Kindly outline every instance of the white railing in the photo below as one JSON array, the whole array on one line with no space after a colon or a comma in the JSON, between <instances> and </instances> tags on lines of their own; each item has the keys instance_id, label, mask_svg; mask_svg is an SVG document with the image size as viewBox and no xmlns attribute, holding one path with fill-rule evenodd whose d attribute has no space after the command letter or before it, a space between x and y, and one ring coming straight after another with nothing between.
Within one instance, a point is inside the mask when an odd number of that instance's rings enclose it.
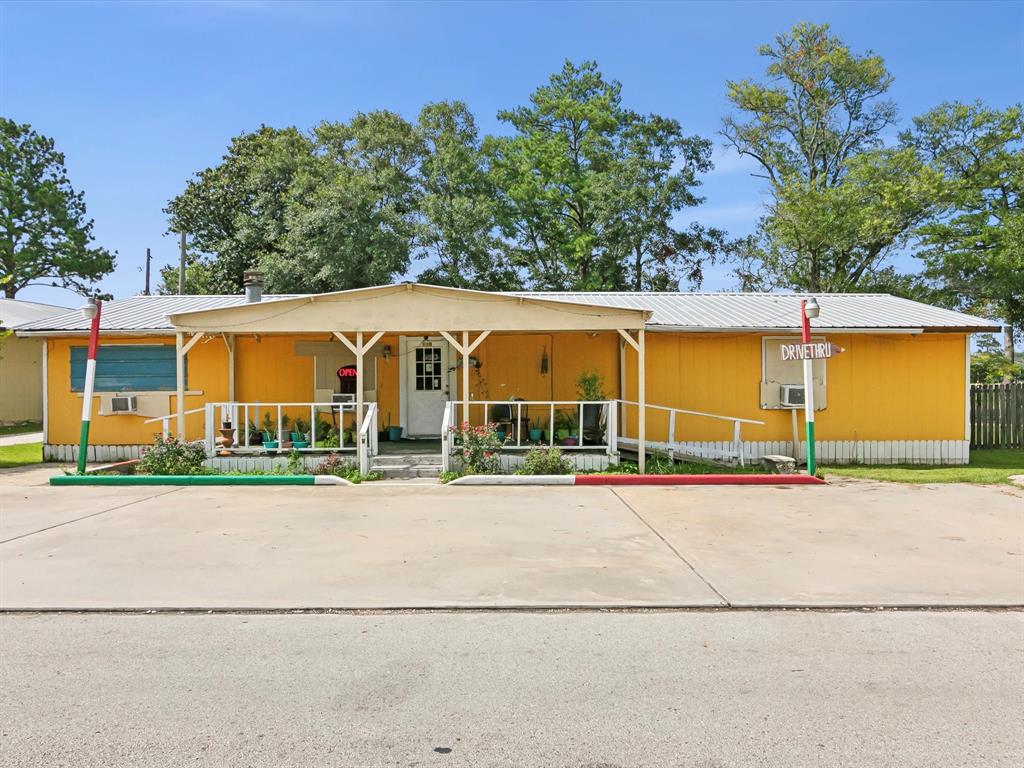
<instances>
[{"instance_id":1,"label":"white railing","mask_svg":"<svg viewBox=\"0 0 1024 768\"><path fill-rule=\"evenodd\" d=\"M616 421L614 401L536 401L518 400L492 401L476 400L469 403L469 421L476 424L487 423L505 427L506 435L503 450L527 450L541 445L570 447L576 449L612 452ZM454 407L461 409L460 403L454 403ZM484 412L475 419L481 408Z\"/></svg>"},{"instance_id":2,"label":"white railing","mask_svg":"<svg viewBox=\"0 0 1024 768\"><path fill-rule=\"evenodd\" d=\"M451 457L454 447L454 435L452 429L455 425L455 410L458 404L451 401L446 401L443 413L441 428L442 470L446 472L451 471Z\"/></svg>"},{"instance_id":3,"label":"white railing","mask_svg":"<svg viewBox=\"0 0 1024 768\"><path fill-rule=\"evenodd\" d=\"M663 442L646 439L647 449L663 450L669 457L675 459L675 453L723 459L736 459L741 466L745 466L745 458L741 430L742 424L764 425L764 421L688 410L646 403L645 409L668 412L667 440ZM676 415L692 416L730 422L733 424L731 450L721 450L693 445L694 441L676 440ZM638 438L619 435L617 439L618 444L639 448ZM639 408L639 403L635 401L618 400L619 405Z\"/></svg>"},{"instance_id":4,"label":"white railing","mask_svg":"<svg viewBox=\"0 0 1024 768\"><path fill-rule=\"evenodd\" d=\"M377 423L377 403L369 403L359 431L358 440L358 458L361 475L367 475L370 470L372 457L377 455L378 436Z\"/></svg>"},{"instance_id":5,"label":"white railing","mask_svg":"<svg viewBox=\"0 0 1024 768\"><path fill-rule=\"evenodd\" d=\"M166 440L170 437L170 421L176 419L178 414L176 412L170 414L144 420L144 423L153 423L159 421L163 424L161 427L163 439ZM206 407L191 409L184 412L185 416L204 411Z\"/></svg>"},{"instance_id":6,"label":"white railing","mask_svg":"<svg viewBox=\"0 0 1024 768\"><path fill-rule=\"evenodd\" d=\"M302 452L333 451L359 451L361 434L369 422L369 414L373 414L373 428L369 430L368 447L376 454L377 432L375 424L377 410L376 403L364 403L364 416L361 420L356 412L358 404L350 402L215 402L206 404L206 430L205 437L208 453L225 452L234 454L283 452L293 450ZM296 411L308 413L309 431L301 433L298 446L291 438L293 432L299 433L288 425ZM221 428L217 424L230 423L231 446L216 442ZM324 445L329 433L337 434L338 445ZM345 424L348 413L354 417L351 429ZM260 442L254 440L255 433L262 433ZM267 432L277 440L266 441ZM261 428L269 420L271 429ZM322 420L328 424L326 429L321 426ZM270 414L276 414L276 420L270 418ZM351 437L346 441L346 432Z\"/></svg>"}]
</instances>

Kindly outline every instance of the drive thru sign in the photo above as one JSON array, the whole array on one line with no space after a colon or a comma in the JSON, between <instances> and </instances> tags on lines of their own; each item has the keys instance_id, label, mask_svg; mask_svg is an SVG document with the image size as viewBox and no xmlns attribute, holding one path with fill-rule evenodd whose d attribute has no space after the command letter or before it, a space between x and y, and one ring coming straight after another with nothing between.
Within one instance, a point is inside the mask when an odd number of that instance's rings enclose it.
<instances>
[{"instance_id":1,"label":"drive thru sign","mask_svg":"<svg viewBox=\"0 0 1024 768\"><path fill-rule=\"evenodd\" d=\"M845 351L842 347L829 343L816 343L802 343L782 344L780 348L782 361L797 360L827 359Z\"/></svg>"}]
</instances>

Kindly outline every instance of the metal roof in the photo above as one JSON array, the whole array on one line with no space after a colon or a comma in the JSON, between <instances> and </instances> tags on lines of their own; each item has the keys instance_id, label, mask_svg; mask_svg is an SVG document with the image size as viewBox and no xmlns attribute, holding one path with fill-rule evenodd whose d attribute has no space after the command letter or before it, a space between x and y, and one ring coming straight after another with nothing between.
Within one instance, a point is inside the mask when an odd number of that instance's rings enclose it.
<instances>
[{"instance_id":1,"label":"metal roof","mask_svg":"<svg viewBox=\"0 0 1024 768\"><path fill-rule=\"evenodd\" d=\"M246 303L245 295L201 295L189 296L167 295L140 295L129 298L103 302L100 326L102 331L138 332L151 332L166 333L174 330L168 319L169 314L242 305ZM77 308L76 309L19 326L17 332L44 332L51 331L88 332L90 324ZM277 299L293 298L293 295L264 295L263 301L268 302Z\"/></svg>"},{"instance_id":2,"label":"metal roof","mask_svg":"<svg viewBox=\"0 0 1024 768\"><path fill-rule=\"evenodd\" d=\"M8 329L16 327L22 324L66 312L66 308L52 305L13 299L0 298L0 328Z\"/></svg>"},{"instance_id":3,"label":"metal roof","mask_svg":"<svg viewBox=\"0 0 1024 768\"><path fill-rule=\"evenodd\" d=\"M799 303L810 294L730 293L578 292L512 292L517 295L588 304L641 308L652 311L653 315L646 325L654 330L706 331L737 330L790 330L798 327ZM821 307L820 316L811 322L812 327L819 329L898 329L998 331L1002 326L997 322L886 294L814 294Z\"/></svg>"},{"instance_id":4,"label":"metal roof","mask_svg":"<svg viewBox=\"0 0 1024 768\"><path fill-rule=\"evenodd\" d=\"M512 295L591 305L652 311L653 315L646 325L653 330L706 331L739 330L775 331L796 329L801 294L726 293L565 292L507 292ZM815 329L909 329L995 332L1002 327L996 322L885 294L815 294L821 307L821 315L811 323ZM128 333L165 333L173 331L167 315L193 311L245 305L245 295L207 296L138 296L104 303L101 315L101 330ZM18 333L87 332L90 325L77 309L26 323L17 327ZM264 303L308 294L264 295Z\"/></svg>"}]
</instances>

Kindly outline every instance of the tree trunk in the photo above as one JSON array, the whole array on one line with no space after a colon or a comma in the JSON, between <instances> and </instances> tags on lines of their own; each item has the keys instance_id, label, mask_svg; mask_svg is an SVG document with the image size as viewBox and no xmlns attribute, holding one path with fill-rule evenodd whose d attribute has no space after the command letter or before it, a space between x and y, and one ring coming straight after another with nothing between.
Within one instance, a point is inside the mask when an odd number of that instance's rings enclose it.
<instances>
[{"instance_id":1,"label":"tree trunk","mask_svg":"<svg viewBox=\"0 0 1024 768\"><path fill-rule=\"evenodd\" d=\"M1013 326L1007 323L1004 327L1004 354L1011 362L1015 362L1015 351L1014 347L1015 337L1015 330Z\"/></svg>"},{"instance_id":2,"label":"tree trunk","mask_svg":"<svg viewBox=\"0 0 1024 768\"><path fill-rule=\"evenodd\" d=\"M14 284L10 282L4 285L4 294L7 299L13 299L16 297L17 289Z\"/></svg>"}]
</instances>

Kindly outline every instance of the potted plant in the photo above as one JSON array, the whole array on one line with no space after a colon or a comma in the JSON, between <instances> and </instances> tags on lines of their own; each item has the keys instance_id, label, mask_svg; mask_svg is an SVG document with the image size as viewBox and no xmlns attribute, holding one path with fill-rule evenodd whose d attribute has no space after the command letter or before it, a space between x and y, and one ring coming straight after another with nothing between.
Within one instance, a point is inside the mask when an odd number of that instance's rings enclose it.
<instances>
[{"instance_id":1,"label":"potted plant","mask_svg":"<svg viewBox=\"0 0 1024 768\"><path fill-rule=\"evenodd\" d=\"M607 396L603 388L603 378L597 370L585 370L580 373L576 381L577 397L582 401L589 404L582 405L582 426L583 434L590 440L597 442L603 441L603 417L606 406L598 402L607 400Z\"/></svg>"},{"instance_id":2,"label":"potted plant","mask_svg":"<svg viewBox=\"0 0 1024 768\"><path fill-rule=\"evenodd\" d=\"M290 434L293 448L300 449L309 447L309 423L300 418L295 420L294 425L295 429Z\"/></svg>"},{"instance_id":3,"label":"potted plant","mask_svg":"<svg viewBox=\"0 0 1024 768\"><path fill-rule=\"evenodd\" d=\"M529 439L533 442L538 442L542 440L544 434L543 425L543 421L541 417L536 417L535 419L531 420L529 430Z\"/></svg>"},{"instance_id":4,"label":"potted plant","mask_svg":"<svg viewBox=\"0 0 1024 768\"><path fill-rule=\"evenodd\" d=\"M262 422L262 446L268 450L273 450L278 448L279 444L276 424L272 418L268 410L264 415Z\"/></svg>"},{"instance_id":5,"label":"potted plant","mask_svg":"<svg viewBox=\"0 0 1024 768\"><path fill-rule=\"evenodd\" d=\"M389 440L393 442L397 442L402 439L403 427L401 426L389 426L387 431L388 431Z\"/></svg>"},{"instance_id":6,"label":"potted plant","mask_svg":"<svg viewBox=\"0 0 1024 768\"><path fill-rule=\"evenodd\" d=\"M263 439L263 434L255 422L251 420L248 423L248 446L257 446L262 445Z\"/></svg>"},{"instance_id":7,"label":"potted plant","mask_svg":"<svg viewBox=\"0 0 1024 768\"><path fill-rule=\"evenodd\" d=\"M555 437L565 445L577 445L576 437L578 434L578 418L575 412L560 411L556 413L555 424ZM568 440L573 440L573 442L565 442Z\"/></svg>"}]
</instances>

